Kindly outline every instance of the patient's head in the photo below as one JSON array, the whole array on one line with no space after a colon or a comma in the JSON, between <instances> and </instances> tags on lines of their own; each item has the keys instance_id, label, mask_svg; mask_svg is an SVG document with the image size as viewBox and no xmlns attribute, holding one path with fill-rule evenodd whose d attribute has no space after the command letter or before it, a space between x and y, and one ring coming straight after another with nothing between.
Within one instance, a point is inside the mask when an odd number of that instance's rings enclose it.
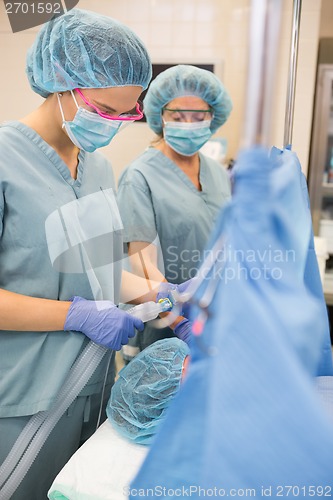
<instances>
[{"instance_id":1,"label":"patient's head","mask_svg":"<svg viewBox=\"0 0 333 500\"><path fill-rule=\"evenodd\" d=\"M108 418L119 433L132 441L142 444L150 444L171 401L180 387L184 361L190 352L186 343L177 338L168 338L156 342L145 349L140 353L125 367L120 371L118 379L112 389L110 398L106 410Z\"/></svg>"}]
</instances>

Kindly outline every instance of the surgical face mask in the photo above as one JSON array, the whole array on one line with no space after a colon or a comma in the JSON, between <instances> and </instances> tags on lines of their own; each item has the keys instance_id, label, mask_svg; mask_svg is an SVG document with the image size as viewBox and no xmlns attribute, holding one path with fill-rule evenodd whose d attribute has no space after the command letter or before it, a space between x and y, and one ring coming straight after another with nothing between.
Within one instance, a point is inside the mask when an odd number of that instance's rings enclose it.
<instances>
[{"instance_id":1,"label":"surgical face mask","mask_svg":"<svg viewBox=\"0 0 333 500\"><path fill-rule=\"evenodd\" d=\"M93 152L97 149L105 146L109 144L123 123L121 120L110 120L103 118L97 114L89 111L78 105L73 92L71 92L74 100L77 107L77 111L73 120L71 121L66 121L64 115L59 95L57 94L58 101L63 122L62 128L63 127L71 140L78 148L88 152Z\"/></svg>"},{"instance_id":2,"label":"surgical face mask","mask_svg":"<svg viewBox=\"0 0 333 500\"><path fill-rule=\"evenodd\" d=\"M164 122L164 140L173 150L182 155L187 156L192 156L209 140L212 135L210 128L211 120L203 120L205 121L195 123L181 122Z\"/></svg>"}]
</instances>

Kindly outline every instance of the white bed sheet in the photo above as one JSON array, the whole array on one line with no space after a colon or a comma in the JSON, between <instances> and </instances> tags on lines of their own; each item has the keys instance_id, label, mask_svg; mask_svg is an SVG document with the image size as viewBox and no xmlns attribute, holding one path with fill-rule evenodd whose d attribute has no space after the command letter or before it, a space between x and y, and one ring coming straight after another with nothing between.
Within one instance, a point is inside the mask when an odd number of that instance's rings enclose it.
<instances>
[{"instance_id":1,"label":"white bed sheet","mask_svg":"<svg viewBox=\"0 0 333 500\"><path fill-rule=\"evenodd\" d=\"M123 500L127 498L126 492L129 484L139 469L148 451L149 447L132 443L119 436L117 432L107 419L95 433L73 456L56 477L48 493L49 500Z\"/></svg>"}]
</instances>

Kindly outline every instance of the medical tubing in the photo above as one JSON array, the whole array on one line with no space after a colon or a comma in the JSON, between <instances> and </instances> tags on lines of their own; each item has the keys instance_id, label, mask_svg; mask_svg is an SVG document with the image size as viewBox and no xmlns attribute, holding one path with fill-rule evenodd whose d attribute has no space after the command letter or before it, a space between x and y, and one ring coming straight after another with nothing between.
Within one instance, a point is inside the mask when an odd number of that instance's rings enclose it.
<instances>
[{"instance_id":1,"label":"medical tubing","mask_svg":"<svg viewBox=\"0 0 333 500\"><path fill-rule=\"evenodd\" d=\"M98 345L91 341L82 352L72 368L66 381L59 392L52 406L48 412L42 412L47 414L41 422L36 423L37 428L33 437L27 445L26 440L27 433L25 427L14 445L16 452L15 457L10 453L3 464L7 473L11 465L11 475L0 491L0 500L9 500L24 478L43 445L59 420L84 387L109 349ZM6 464L8 459L10 459L10 464ZM23 441L20 439L23 434Z\"/></svg>"},{"instance_id":2,"label":"medical tubing","mask_svg":"<svg viewBox=\"0 0 333 500\"><path fill-rule=\"evenodd\" d=\"M22 455L36 432L46 418L49 412L44 410L43 412L39 412L30 419L18 437L11 450L0 468L0 487L1 487L14 468L19 459ZM81 353L73 365L69 374L72 380L78 369L80 370L81 363L86 362L85 360L91 349L90 346L91 342L89 342L85 349ZM68 384L66 381L60 390L60 391L64 393ZM58 399L60 392L59 392L57 398Z\"/></svg>"},{"instance_id":3,"label":"medical tubing","mask_svg":"<svg viewBox=\"0 0 333 500\"><path fill-rule=\"evenodd\" d=\"M0 488L1 488L14 468L18 460L17 457L22 455L24 451L32 439L34 435L46 417L47 411L42 411L32 416L18 437L6 458L0 467Z\"/></svg>"},{"instance_id":4,"label":"medical tubing","mask_svg":"<svg viewBox=\"0 0 333 500\"><path fill-rule=\"evenodd\" d=\"M107 367L106 367L104 379L101 393L100 404L99 412L96 425L95 431L97 431L98 427L99 427L102 414L103 400L104 400L105 390L106 385L110 367L111 361L114 356L115 352L116 351L109 351L108 356Z\"/></svg>"}]
</instances>

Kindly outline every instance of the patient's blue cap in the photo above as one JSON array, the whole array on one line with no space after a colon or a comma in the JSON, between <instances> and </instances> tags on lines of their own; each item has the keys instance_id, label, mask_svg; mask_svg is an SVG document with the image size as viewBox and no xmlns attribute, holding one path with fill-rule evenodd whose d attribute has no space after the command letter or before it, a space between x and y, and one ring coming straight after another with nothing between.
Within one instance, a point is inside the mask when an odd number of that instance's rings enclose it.
<instances>
[{"instance_id":1,"label":"patient's blue cap","mask_svg":"<svg viewBox=\"0 0 333 500\"><path fill-rule=\"evenodd\" d=\"M108 418L121 435L137 443L144 444L150 444L171 401L176 394L180 387L183 365L186 356L190 354L189 348L186 343L177 338L168 338L157 341L142 351L126 366L120 371L118 379L111 390L111 395L106 410Z\"/></svg>"},{"instance_id":2,"label":"patient's blue cap","mask_svg":"<svg viewBox=\"0 0 333 500\"><path fill-rule=\"evenodd\" d=\"M37 93L44 97L52 93L70 90L77 88L105 88L127 86L141 86L144 90L148 86L152 73L150 58L144 45L137 35L126 26L112 18L88 11L79 9L72 9L67 13L48 22L43 25L27 55L27 66L26 70L31 87Z\"/></svg>"}]
</instances>

